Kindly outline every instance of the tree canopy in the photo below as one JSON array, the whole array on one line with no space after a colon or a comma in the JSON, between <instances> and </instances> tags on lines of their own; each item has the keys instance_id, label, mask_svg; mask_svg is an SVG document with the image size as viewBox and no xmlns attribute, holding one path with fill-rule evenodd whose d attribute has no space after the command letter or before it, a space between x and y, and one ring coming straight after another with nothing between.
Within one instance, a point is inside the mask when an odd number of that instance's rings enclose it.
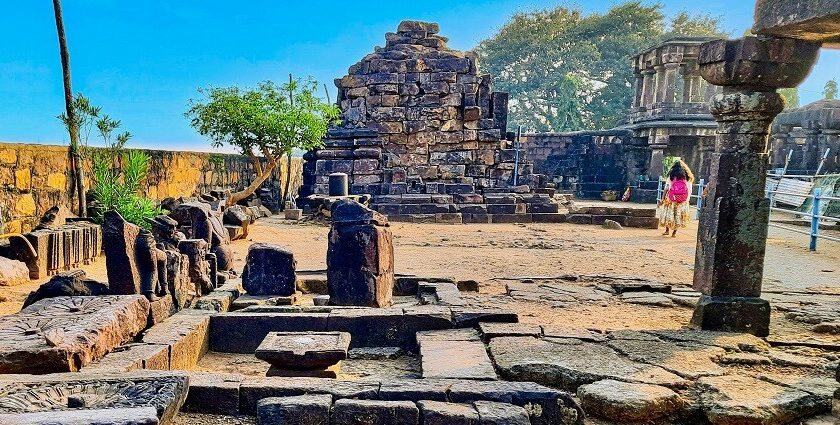
<instances>
[{"instance_id":1,"label":"tree canopy","mask_svg":"<svg viewBox=\"0 0 840 425\"><path fill-rule=\"evenodd\" d=\"M825 85L823 93L826 100L833 100L837 98L838 92L838 82L833 79L828 81Z\"/></svg>"},{"instance_id":2,"label":"tree canopy","mask_svg":"<svg viewBox=\"0 0 840 425\"><path fill-rule=\"evenodd\" d=\"M580 9L561 6L553 9L517 14L492 37L479 43L476 50L481 62L482 71L494 75L494 88L511 93L510 120L534 131L566 131L610 128L625 116L632 99L633 71L629 61L632 56L666 39L679 36L725 36L718 18L704 15L693 16L683 12L666 21L659 4L647 6L638 1L632 1L612 7L606 14L584 14Z\"/></svg>"},{"instance_id":3,"label":"tree canopy","mask_svg":"<svg viewBox=\"0 0 840 425\"><path fill-rule=\"evenodd\" d=\"M257 178L244 190L236 193L227 201L232 204L250 195L267 179L284 155L291 156L295 149L310 150L320 145L329 125L337 121L339 113L338 108L315 96L319 84L311 79L293 81L290 76L290 82L279 86L269 81L260 83L256 88L244 89L235 86L231 87L200 89L201 100L191 100L189 109L185 114L195 129L201 134L208 137L214 147L232 146L251 159L257 172ZM268 164L264 167L259 156L264 157Z\"/></svg>"}]
</instances>

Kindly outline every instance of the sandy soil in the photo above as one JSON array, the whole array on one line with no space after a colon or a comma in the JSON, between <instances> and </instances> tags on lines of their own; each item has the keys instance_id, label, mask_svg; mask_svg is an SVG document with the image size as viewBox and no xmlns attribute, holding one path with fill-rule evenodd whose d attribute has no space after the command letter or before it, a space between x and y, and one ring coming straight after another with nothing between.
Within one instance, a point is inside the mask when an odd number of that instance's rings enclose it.
<instances>
[{"instance_id":1,"label":"sandy soil","mask_svg":"<svg viewBox=\"0 0 840 425\"><path fill-rule=\"evenodd\" d=\"M603 274L635 276L689 286L692 279L696 233L696 222L673 238L662 236L659 230L629 229L613 231L594 226L563 224L510 224L458 225L393 223L397 272L429 276L453 277L460 280L472 279L481 282L481 293L471 296L475 304L500 306L520 312L523 322L572 325L607 330L627 328L675 328L686 324L692 311L687 308L664 309L609 302L602 305L581 305L562 309L562 314L549 306L494 296L505 292L505 278L558 276L564 274ZM821 241L821 249L815 253L807 252L807 237L771 228L766 266L766 289L787 290L821 289L836 293L840 284L840 245ZM328 227L316 224L292 224L275 216L261 221L252 227L248 240L233 243L237 256L234 269L241 270L248 247L252 242L268 242L284 245L295 253L299 270L325 269ZM0 287L0 295L8 299L0 303L0 314L9 314L19 310L25 296L42 281L14 287ZM84 268L92 278L106 280L104 258Z\"/></svg>"}]
</instances>

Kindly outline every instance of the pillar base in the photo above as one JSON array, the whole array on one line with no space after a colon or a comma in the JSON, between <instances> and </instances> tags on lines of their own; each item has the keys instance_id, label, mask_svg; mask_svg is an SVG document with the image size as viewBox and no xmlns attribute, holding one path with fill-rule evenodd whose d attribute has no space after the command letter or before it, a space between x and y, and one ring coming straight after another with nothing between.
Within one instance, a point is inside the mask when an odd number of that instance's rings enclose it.
<instances>
[{"instance_id":1,"label":"pillar base","mask_svg":"<svg viewBox=\"0 0 840 425\"><path fill-rule=\"evenodd\" d=\"M696 307L691 322L691 326L696 329L716 331L748 333L760 337L765 337L769 334L770 312L770 306L768 301L757 297L727 297L702 295Z\"/></svg>"}]
</instances>

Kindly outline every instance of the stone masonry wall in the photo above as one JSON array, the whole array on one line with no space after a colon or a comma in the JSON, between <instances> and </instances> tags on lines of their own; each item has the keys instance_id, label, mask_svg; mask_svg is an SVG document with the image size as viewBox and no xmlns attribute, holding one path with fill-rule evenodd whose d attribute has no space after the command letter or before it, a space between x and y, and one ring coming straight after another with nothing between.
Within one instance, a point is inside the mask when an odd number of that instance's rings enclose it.
<instances>
[{"instance_id":1,"label":"stone masonry wall","mask_svg":"<svg viewBox=\"0 0 840 425\"><path fill-rule=\"evenodd\" d=\"M376 195L397 195L407 193L435 193L472 192L476 189L504 186L511 180L514 166L500 154L506 146L507 110L508 94L492 92L490 75L480 75L476 56L472 53L448 49L446 38L438 35L438 24L404 20L395 33L386 33L386 47L380 47L349 68L348 75L336 80L339 106L342 112L342 126L331 130L326 139L326 146L311 155L310 177L303 195L326 192L327 175L332 172L344 172L350 174L352 193L370 193Z\"/></svg>"},{"instance_id":2,"label":"stone masonry wall","mask_svg":"<svg viewBox=\"0 0 840 425\"><path fill-rule=\"evenodd\" d=\"M72 184L68 166L68 150L67 146L0 143L0 216L3 232L26 232L36 225L45 211L53 206L62 205L75 208L75 202L70 202L68 196ZM227 155L193 152L177 152L153 150L145 150L152 157L145 192L146 197L158 200L168 197L188 197L207 192L212 189L235 189L245 187L254 176L253 166L247 157L239 155ZM302 163L301 158L293 158L291 191L296 192L301 183ZM276 192L281 182L285 182L285 163L264 186ZM89 174L87 184L90 188Z\"/></svg>"}]
</instances>

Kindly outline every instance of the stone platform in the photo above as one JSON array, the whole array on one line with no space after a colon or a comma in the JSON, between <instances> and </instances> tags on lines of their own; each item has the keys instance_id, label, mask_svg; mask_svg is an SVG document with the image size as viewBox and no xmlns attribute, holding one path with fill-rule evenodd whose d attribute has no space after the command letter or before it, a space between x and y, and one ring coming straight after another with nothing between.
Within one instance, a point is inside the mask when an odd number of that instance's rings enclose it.
<instances>
[{"instance_id":1,"label":"stone platform","mask_svg":"<svg viewBox=\"0 0 840 425\"><path fill-rule=\"evenodd\" d=\"M255 352L255 356L259 359L270 363L272 367L268 376L311 376L307 373L323 374L335 376L335 370L326 371L347 358L350 342L350 334L343 332L273 332L268 334Z\"/></svg>"}]
</instances>

